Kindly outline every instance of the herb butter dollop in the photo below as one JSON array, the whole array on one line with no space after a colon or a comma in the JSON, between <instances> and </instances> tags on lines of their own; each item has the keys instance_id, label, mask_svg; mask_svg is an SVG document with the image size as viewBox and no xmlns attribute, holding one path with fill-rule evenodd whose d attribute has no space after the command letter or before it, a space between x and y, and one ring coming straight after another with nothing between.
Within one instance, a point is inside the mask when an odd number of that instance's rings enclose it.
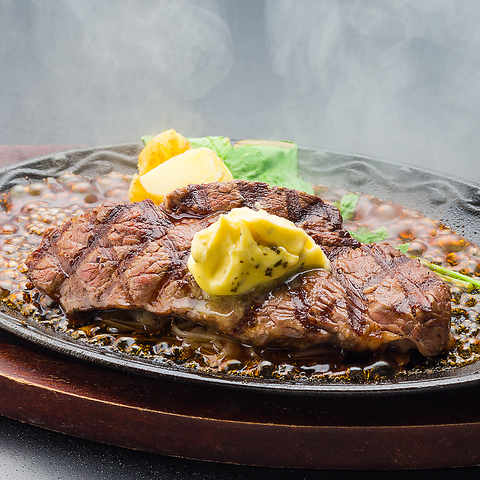
<instances>
[{"instance_id":1,"label":"herb butter dollop","mask_svg":"<svg viewBox=\"0 0 480 480\"><path fill-rule=\"evenodd\" d=\"M262 210L257 211L245 207L233 209L207 228L196 233L191 244L191 254L188 260L188 268L201 288L211 295L239 295L247 292L262 284L268 283L283 276L291 275L301 270L317 268L329 269L329 262L322 250L305 231L297 227L287 219L270 214Z\"/></svg>"}]
</instances>

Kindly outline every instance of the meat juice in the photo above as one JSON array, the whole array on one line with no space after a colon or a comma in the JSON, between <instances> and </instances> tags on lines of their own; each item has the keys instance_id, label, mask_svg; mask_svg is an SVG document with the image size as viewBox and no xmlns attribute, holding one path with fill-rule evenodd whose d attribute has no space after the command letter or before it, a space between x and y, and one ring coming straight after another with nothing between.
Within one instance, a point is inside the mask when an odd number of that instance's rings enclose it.
<instances>
[{"instance_id":1,"label":"meat juice","mask_svg":"<svg viewBox=\"0 0 480 480\"><path fill-rule=\"evenodd\" d=\"M327 344L303 350L267 349L261 350L245 345L190 321L176 320L170 322L139 312L108 311L84 314L68 319L56 303L36 290L26 277L25 259L39 244L43 233L48 227L61 225L67 217L77 216L106 201L128 201L127 192L131 176L113 173L92 180L71 174L65 174L56 179L17 185L2 196L3 210L0 214L0 298L5 307L83 342L131 355L148 358L202 372L308 381L324 381L347 380L355 382L410 375L427 370L456 368L476 361L480 355L480 291L452 283L452 333L456 343L449 351L433 359L427 359L415 352L402 352L392 347L381 353L349 353ZM409 242L409 254L470 276L480 276L480 248L441 223L427 218L419 213L366 195L360 195L354 217L343 224L351 231L363 226L371 231L381 226L388 228L388 240L393 246ZM326 202L340 201L346 190L321 186L315 190Z\"/></svg>"}]
</instances>

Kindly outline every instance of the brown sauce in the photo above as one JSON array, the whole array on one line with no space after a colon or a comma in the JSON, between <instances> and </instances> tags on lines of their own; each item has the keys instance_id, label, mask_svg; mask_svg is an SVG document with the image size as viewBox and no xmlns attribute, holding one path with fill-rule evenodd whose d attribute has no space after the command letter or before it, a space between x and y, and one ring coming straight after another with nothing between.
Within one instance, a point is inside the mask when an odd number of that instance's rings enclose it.
<instances>
[{"instance_id":1,"label":"brown sauce","mask_svg":"<svg viewBox=\"0 0 480 480\"><path fill-rule=\"evenodd\" d=\"M25 258L40 243L43 232L49 227L59 225L68 217L81 215L88 209L107 201L126 201L130 176L111 174L91 180L72 174L64 174L58 178L16 186L2 196L3 210L0 214L0 300L5 306L46 326L84 342L131 355L153 358L161 362L212 373L220 372L248 376L304 380L341 380L362 381L397 376L405 376L429 369L437 370L460 367L478 360L480 356L480 292L452 284L452 332L455 342L451 350L434 359L426 359L415 352L402 353L394 348L375 354L357 354L345 352L332 346L320 346L300 351L274 350L256 350L191 322L177 320L172 323L141 314L115 311L85 314L74 319L66 318L57 304L36 290L26 277ZM414 211L362 194L353 219L345 221L346 228L353 231L362 226L372 230L384 225L389 233L388 241L395 245L410 242L409 253L470 276L480 276L480 248L437 221L429 219ZM338 188L318 187L317 192L326 202L339 201L346 191Z\"/></svg>"}]
</instances>

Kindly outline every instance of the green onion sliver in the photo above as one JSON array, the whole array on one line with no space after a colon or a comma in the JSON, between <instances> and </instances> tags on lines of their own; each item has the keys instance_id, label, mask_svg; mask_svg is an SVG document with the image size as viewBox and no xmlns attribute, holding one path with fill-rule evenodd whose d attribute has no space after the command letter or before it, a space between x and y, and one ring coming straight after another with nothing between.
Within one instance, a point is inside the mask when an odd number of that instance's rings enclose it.
<instances>
[{"instance_id":1,"label":"green onion sliver","mask_svg":"<svg viewBox=\"0 0 480 480\"><path fill-rule=\"evenodd\" d=\"M433 271L443 276L451 279L455 279L469 284L474 286L480 289L480 279L474 278L471 277L435 264L429 262L424 260L420 259L421 263L429 267Z\"/></svg>"}]
</instances>

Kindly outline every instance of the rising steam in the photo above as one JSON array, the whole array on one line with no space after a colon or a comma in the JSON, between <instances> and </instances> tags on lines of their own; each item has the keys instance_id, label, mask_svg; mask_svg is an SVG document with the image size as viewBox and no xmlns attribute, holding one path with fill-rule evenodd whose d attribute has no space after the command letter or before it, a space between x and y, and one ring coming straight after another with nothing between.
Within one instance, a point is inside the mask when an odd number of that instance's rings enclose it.
<instances>
[{"instance_id":1,"label":"rising steam","mask_svg":"<svg viewBox=\"0 0 480 480\"><path fill-rule=\"evenodd\" d=\"M288 130L294 133L297 141L339 151L360 153L422 165L447 171L457 162L455 174L469 177L472 162L477 159L480 148L480 53L480 4L476 2L449 0L418 1L407 0L304 1L300 2L268 0L266 12L267 38L272 66L283 82L284 119Z\"/></svg>"},{"instance_id":2,"label":"rising steam","mask_svg":"<svg viewBox=\"0 0 480 480\"><path fill-rule=\"evenodd\" d=\"M153 134L172 127L189 136L205 134L293 140L302 145L380 157L430 167L480 182L476 167L480 145L480 2L465 0L236 0L0 0L0 143L78 143L94 144L137 141L142 134Z\"/></svg>"},{"instance_id":3,"label":"rising steam","mask_svg":"<svg viewBox=\"0 0 480 480\"><path fill-rule=\"evenodd\" d=\"M223 8L220 1L154 0L135 1L131 0L107 1L85 0L43 0L19 1L17 5L5 0L1 0L9 16L4 35L12 35L11 47L15 48L15 40L23 36L27 48L34 51L32 58L34 65L25 65L24 73L28 75L34 70L36 78L26 80L20 103L28 106L33 115L49 115L56 111L59 116L66 117L73 123L67 141L80 143L86 136L91 144L96 132L100 134L93 142L138 140L140 134L161 131L172 126L187 130L195 123L201 122L192 106L226 77L233 63L233 47ZM38 118L38 129L46 122ZM125 128L130 128L131 135L125 135ZM29 24L20 26L14 22ZM15 30L23 33L15 35Z\"/></svg>"}]
</instances>

